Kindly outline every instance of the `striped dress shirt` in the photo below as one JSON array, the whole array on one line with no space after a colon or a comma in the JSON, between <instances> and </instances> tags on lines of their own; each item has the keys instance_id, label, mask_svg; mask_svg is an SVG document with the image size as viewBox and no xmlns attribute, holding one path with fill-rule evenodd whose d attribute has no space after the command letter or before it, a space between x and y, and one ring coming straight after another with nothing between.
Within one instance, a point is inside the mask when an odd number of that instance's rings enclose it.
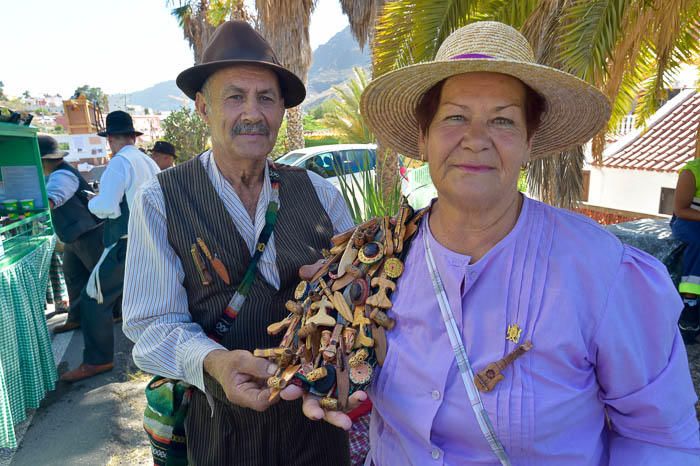
<instances>
[{"instance_id":1,"label":"striped dress shirt","mask_svg":"<svg viewBox=\"0 0 700 466\"><path fill-rule=\"evenodd\" d=\"M131 210L123 302L123 331L135 344L132 352L135 363L144 371L184 381L204 391L203 360L210 351L225 348L207 337L201 327L192 321L186 291L183 286L184 272L181 261L168 241L165 202L159 182L155 179L148 182L136 197ZM267 166L254 220L250 217L234 189L222 175L210 151L200 156L200 161L252 256L256 241L265 224L265 214L272 192ZM312 184L337 233L350 229L353 223L341 193L327 181L315 173L307 172ZM280 279L276 261L275 237L273 233L258 265L260 273L268 283L279 289Z\"/></svg>"}]
</instances>

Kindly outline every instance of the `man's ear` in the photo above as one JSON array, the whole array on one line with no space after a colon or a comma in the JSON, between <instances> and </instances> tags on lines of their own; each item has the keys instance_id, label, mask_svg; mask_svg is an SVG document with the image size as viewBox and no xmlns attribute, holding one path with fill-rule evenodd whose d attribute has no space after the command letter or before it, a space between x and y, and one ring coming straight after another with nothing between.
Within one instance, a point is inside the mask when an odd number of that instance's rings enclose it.
<instances>
[{"instance_id":1,"label":"man's ear","mask_svg":"<svg viewBox=\"0 0 700 466\"><path fill-rule=\"evenodd\" d=\"M195 107L197 112L206 123L208 123L208 115L207 113L208 109L207 105L206 100L202 92L197 92L195 99Z\"/></svg>"}]
</instances>

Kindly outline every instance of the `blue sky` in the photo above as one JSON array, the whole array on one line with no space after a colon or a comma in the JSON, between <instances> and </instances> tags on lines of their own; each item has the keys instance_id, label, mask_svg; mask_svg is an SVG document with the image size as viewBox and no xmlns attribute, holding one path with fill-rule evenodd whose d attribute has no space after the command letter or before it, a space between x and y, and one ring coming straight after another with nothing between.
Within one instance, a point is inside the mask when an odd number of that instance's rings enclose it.
<instances>
[{"instance_id":1,"label":"blue sky","mask_svg":"<svg viewBox=\"0 0 700 466\"><path fill-rule=\"evenodd\" d=\"M5 84L5 93L17 96L27 89L34 95L59 93L68 98L75 88L83 84L100 87L108 93L115 93L136 91L176 77L178 73L192 64L193 56L165 0L25 0L15 1L1 0L0 12L3 39L0 48L0 80ZM324 43L348 24L337 0L319 0L310 25L311 44L313 48ZM255 2L246 0L247 5Z\"/></svg>"}]
</instances>

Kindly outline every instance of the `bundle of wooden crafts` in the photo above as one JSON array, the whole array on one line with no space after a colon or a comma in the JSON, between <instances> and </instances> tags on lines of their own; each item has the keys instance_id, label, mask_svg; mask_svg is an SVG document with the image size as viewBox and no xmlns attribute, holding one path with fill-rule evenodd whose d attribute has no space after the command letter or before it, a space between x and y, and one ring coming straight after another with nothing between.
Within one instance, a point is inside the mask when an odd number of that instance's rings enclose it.
<instances>
[{"instance_id":1,"label":"bundle of wooden crafts","mask_svg":"<svg viewBox=\"0 0 700 466\"><path fill-rule=\"evenodd\" d=\"M292 383L321 398L321 406L328 410L346 410L349 396L356 391L364 389L370 384L374 367L383 363L387 348L385 331L392 329L396 322L388 314L392 304L390 297L402 272L407 240L415 234L422 211L416 213L405 203L395 217L375 218L331 239L334 247L318 263L301 267L299 273L301 281L295 291L294 299L287 302L288 317L267 327L268 334L274 335L285 332L279 347L255 350L254 355L267 358L279 365L278 373L267 381L272 391L271 399L275 399L283 388Z\"/></svg>"}]
</instances>

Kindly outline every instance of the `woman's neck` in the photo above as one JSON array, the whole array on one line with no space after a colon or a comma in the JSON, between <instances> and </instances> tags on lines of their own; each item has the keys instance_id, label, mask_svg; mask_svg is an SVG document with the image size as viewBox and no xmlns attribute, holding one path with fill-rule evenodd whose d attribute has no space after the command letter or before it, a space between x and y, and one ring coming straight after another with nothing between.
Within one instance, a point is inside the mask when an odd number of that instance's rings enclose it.
<instances>
[{"instance_id":1,"label":"woman's neck","mask_svg":"<svg viewBox=\"0 0 700 466\"><path fill-rule=\"evenodd\" d=\"M436 201L431 210L429 224L432 234L440 244L453 251L471 257L471 263L476 262L509 233L515 227L523 202L523 196L517 192L494 205L475 209L465 208L464 203L457 205L444 199Z\"/></svg>"}]
</instances>

